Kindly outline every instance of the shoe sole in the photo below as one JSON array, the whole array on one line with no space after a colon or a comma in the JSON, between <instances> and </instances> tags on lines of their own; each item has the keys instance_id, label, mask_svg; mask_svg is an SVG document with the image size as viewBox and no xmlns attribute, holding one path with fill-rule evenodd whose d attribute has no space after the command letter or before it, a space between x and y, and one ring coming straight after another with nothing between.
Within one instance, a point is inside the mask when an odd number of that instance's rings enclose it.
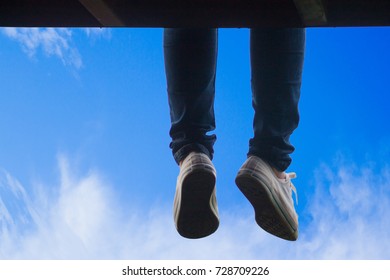
<instances>
[{"instance_id":1,"label":"shoe sole","mask_svg":"<svg viewBox=\"0 0 390 280\"><path fill-rule=\"evenodd\" d=\"M193 170L184 178L181 190L181 198L176 225L179 234L184 237L193 239L205 237L215 232L219 225L219 221L212 209L210 202L211 197L215 189L216 178L213 172L208 170L203 167L203 169Z\"/></svg>"},{"instance_id":2,"label":"shoe sole","mask_svg":"<svg viewBox=\"0 0 390 280\"><path fill-rule=\"evenodd\" d=\"M240 171L235 180L237 185L240 190L252 205L255 212L255 220L260 227L269 233L283 239L291 241L297 240L298 234L298 230L293 227L289 222L277 198L273 194L271 190L260 180L254 177L248 172Z\"/></svg>"}]
</instances>

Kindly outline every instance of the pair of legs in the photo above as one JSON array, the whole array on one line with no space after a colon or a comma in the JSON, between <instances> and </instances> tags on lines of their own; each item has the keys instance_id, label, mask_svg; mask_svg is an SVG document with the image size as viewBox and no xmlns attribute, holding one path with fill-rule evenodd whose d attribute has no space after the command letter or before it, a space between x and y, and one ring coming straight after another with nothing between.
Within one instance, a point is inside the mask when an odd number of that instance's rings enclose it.
<instances>
[{"instance_id":1,"label":"pair of legs","mask_svg":"<svg viewBox=\"0 0 390 280\"><path fill-rule=\"evenodd\" d=\"M248 157L255 156L265 161L275 170L279 172L285 171L291 162L290 154L295 150L290 141L290 136L298 125L299 120L298 105L300 93L305 43L305 30L301 28L258 28L250 30L251 84L252 88L252 103L255 113L253 123L254 136L249 142ZM171 121L170 135L172 139L170 146L175 160L179 164L192 152L199 152L205 154L212 161L214 151L213 147L217 136L208 134L215 129L214 102L216 73L218 29L164 29L164 52Z\"/></svg>"},{"instance_id":2,"label":"pair of legs","mask_svg":"<svg viewBox=\"0 0 390 280\"><path fill-rule=\"evenodd\" d=\"M299 118L298 109L302 74L305 40L305 29L251 29L250 39L252 102L255 112L253 124L254 136L250 141L248 155L256 155L267 161L275 168L280 171L285 171L291 162L290 155L294 149L289 140L291 134L298 125ZM213 145L216 139L216 135L208 135L215 127L214 103L217 55L217 29L164 29L164 51L171 120L170 136L172 137L171 148L176 162L181 162L190 151L200 151L213 158Z\"/></svg>"}]
</instances>

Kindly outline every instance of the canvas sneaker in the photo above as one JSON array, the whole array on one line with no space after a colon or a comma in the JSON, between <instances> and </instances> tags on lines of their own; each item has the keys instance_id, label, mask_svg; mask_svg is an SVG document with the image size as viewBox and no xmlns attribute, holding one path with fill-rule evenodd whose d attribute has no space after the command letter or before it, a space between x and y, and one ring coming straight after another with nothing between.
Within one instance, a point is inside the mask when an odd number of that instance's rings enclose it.
<instances>
[{"instance_id":1,"label":"canvas sneaker","mask_svg":"<svg viewBox=\"0 0 390 280\"><path fill-rule=\"evenodd\" d=\"M205 237L215 232L219 225L218 208L216 198L216 171L210 159L204 153L192 152L184 159L180 166L180 172L177 179L176 191L174 201L174 218L176 229L181 236L188 238L200 238Z\"/></svg>"},{"instance_id":2,"label":"canvas sneaker","mask_svg":"<svg viewBox=\"0 0 390 280\"><path fill-rule=\"evenodd\" d=\"M298 216L295 210L292 198L292 191L297 192L290 180L296 177L296 173L286 173L286 178L282 179L278 178L270 165L257 156L250 156L241 167L235 180L238 187L253 206L255 213L255 218L258 225L266 231L278 237L288 240L295 241L298 237Z\"/></svg>"}]
</instances>

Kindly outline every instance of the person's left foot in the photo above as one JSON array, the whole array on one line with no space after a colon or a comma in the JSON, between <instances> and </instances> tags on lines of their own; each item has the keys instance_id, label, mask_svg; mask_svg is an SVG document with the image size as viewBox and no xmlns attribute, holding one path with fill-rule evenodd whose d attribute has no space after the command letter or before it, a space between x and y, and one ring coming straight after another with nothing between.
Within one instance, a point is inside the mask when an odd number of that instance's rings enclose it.
<instances>
[{"instance_id":1,"label":"person's left foot","mask_svg":"<svg viewBox=\"0 0 390 280\"><path fill-rule=\"evenodd\" d=\"M186 157L180 165L180 172L177 180L176 191L174 202L174 219L177 230L181 236L192 239L205 237L215 232L219 225L218 210L216 198L216 171L210 159L203 153L192 152Z\"/></svg>"}]
</instances>

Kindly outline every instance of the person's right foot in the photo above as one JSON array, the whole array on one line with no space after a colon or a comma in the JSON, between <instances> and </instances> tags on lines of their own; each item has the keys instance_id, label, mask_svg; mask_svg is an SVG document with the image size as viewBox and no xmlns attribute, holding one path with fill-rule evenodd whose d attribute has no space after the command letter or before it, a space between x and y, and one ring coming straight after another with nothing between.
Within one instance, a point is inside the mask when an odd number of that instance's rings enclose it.
<instances>
[{"instance_id":1,"label":"person's right foot","mask_svg":"<svg viewBox=\"0 0 390 280\"><path fill-rule=\"evenodd\" d=\"M295 210L292 198L292 190L296 191L294 186L290 180L296 177L295 173L286 173L285 179L278 178L270 165L258 157L254 156L250 156L240 169L235 181L238 187L253 206L255 213L255 218L258 225L266 231L276 236L287 240L294 241L298 238L298 216Z\"/></svg>"}]
</instances>

